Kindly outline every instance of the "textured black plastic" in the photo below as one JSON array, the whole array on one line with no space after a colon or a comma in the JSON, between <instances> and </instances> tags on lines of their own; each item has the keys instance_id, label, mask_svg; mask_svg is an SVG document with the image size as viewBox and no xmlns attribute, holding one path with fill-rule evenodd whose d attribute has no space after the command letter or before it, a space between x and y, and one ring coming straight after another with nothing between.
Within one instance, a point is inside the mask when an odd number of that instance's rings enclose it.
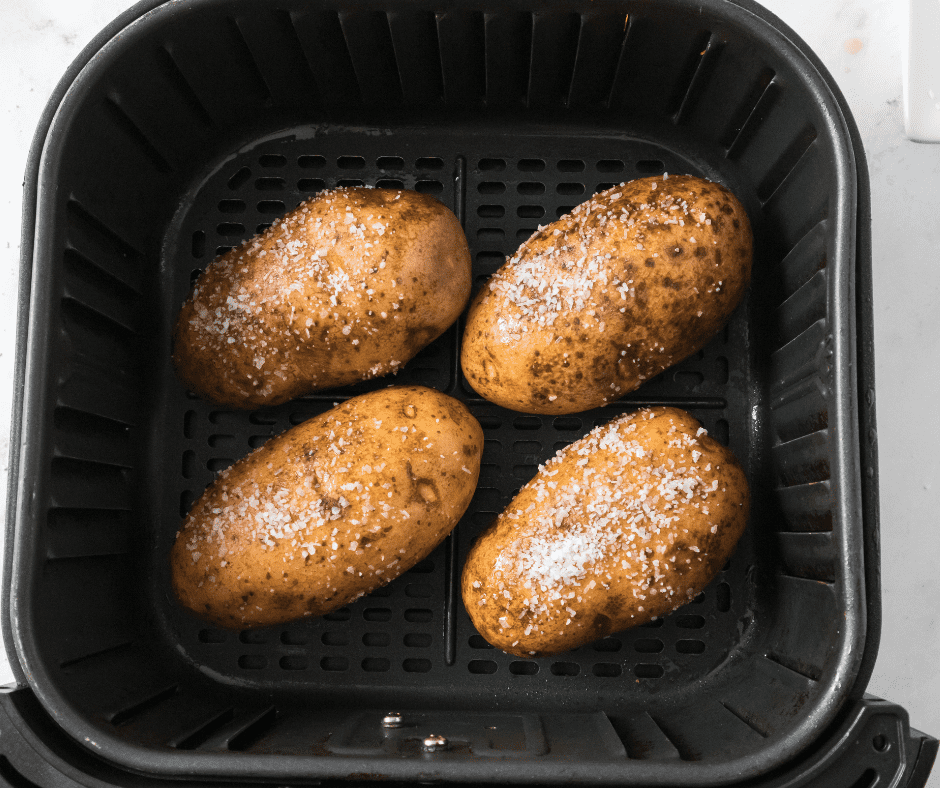
<instances>
[{"instance_id":1,"label":"textured black plastic","mask_svg":"<svg viewBox=\"0 0 940 788\"><path fill-rule=\"evenodd\" d=\"M870 343L868 250L855 251L868 194L857 200L856 152L837 97L788 31L751 5L670 2L506 3L487 8L457 2L356 5L205 0L155 7L105 44L63 95L38 168L35 225L29 319L23 331L23 439L12 503L10 625L15 660L39 699L67 731L108 759L157 775L289 779L372 774L394 779L632 782L717 785L778 769L833 725L846 698L861 691L877 638L865 626L878 594L865 586L876 544L870 452L860 448L858 391L870 388L870 348L855 345L856 315ZM725 330L698 354L615 405L573 417L549 419L511 413L481 401L459 376L458 325L411 362L396 380L434 386L468 402L487 437L480 488L455 534L433 556L390 586L322 620L244 633L217 632L183 613L170 599L166 555L183 513L216 472L279 431L383 380L251 414L222 411L187 394L175 380L168 358L170 328L193 276L215 256L320 189L348 182L412 188L433 194L456 211L468 235L479 285L530 232L608 184L663 171L696 173L724 182L745 202L755 228L756 256L752 290ZM732 561L699 599L665 619L552 659L519 660L485 647L460 605L455 583L469 542L553 451L624 410L655 402L685 406L742 458L754 491L752 523ZM394 708L460 744L446 753L423 757L406 738L381 738L380 714Z\"/></svg>"}]
</instances>

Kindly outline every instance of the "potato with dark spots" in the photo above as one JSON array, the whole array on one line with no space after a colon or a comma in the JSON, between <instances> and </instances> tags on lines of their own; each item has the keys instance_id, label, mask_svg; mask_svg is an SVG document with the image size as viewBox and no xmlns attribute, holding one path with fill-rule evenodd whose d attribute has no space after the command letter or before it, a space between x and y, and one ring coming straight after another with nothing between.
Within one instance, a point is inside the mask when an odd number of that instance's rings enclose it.
<instances>
[{"instance_id":1,"label":"potato with dark spots","mask_svg":"<svg viewBox=\"0 0 940 788\"><path fill-rule=\"evenodd\" d=\"M259 235L216 259L199 278L181 311L175 327L173 358L179 377L188 388L203 397L238 409L275 405L309 393L395 372L446 330L461 314L470 296L471 264L467 241L455 215L434 198L411 191L341 187L309 199Z\"/></svg>"},{"instance_id":2,"label":"potato with dark spots","mask_svg":"<svg viewBox=\"0 0 940 788\"><path fill-rule=\"evenodd\" d=\"M475 627L489 643L509 653L525 657L554 655L666 614L695 598L726 564L745 528L749 512L749 489L745 474L731 451L710 437L689 414L676 408L651 408L615 419L558 452L521 491L469 550L461 578L462 601Z\"/></svg>"},{"instance_id":3,"label":"potato with dark spots","mask_svg":"<svg viewBox=\"0 0 940 788\"><path fill-rule=\"evenodd\" d=\"M672 175L640 179L608 189L532 235L478 293L470 307L461 352L461 364L468 382L480 395L497 404L521 412L544 414L578 413L611 402L701 349L723 326L741 300L749 282L752 262L752 236L748 216L739 202L724 186L694 177Z\"/></svg>"},{"instance_id":4,"label":"potato with dark spots","mask_svg":"<svg viewBox=\"0 0 940 788\"><path fill-rule=\"evenodd\" d=\"M353 398L279 435L222 472L191 509L171 551L172 582L179 601L202 619L223 627L242 628L271 625L330 612L387 583L425 558L452 530L470 503L478 480L483 442L482 427L460 401L424 387L392 387Z\"/></svg>"}]
</instances>

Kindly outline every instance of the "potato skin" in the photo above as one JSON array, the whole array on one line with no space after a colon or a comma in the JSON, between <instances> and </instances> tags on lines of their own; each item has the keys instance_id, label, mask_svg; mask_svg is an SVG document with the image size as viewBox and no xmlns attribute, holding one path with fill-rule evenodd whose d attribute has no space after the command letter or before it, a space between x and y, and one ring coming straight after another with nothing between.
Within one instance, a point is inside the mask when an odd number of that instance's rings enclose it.
<instances>
[{"instance_id":1,"label":"potato skin","mask_svg":"<svg viewBox=\"0 0 940 788\"><path fill-rule=\"evenodd\" d=\"M277 436L223 472L192 507L171 550L172 585L179 601L200 617L221 627L242 628L270 625L327 613L398 577L428 555L454 527L471 501L478 480L483 440L482 428L461 402L425 387L393 387L353 398Z\"/></svg>"},{"instance_id":2,"label":"potato skin","mask_svg":"<svg viewBox=\"0 0 940 788\"><path fill-rule=\"evenodd\" d=\"M497 272L472 301L464 335L460 362L471 386L486 399L512 410L541 414L565 414L588 410L619 398L672 365L698 351L722 327L743 296L749 282L752 256L752 234L747 214L737 199L724 186L694 177L671 175L641 179L610 188L534 234Z\"/></svg>"},{"instance_id":3,"label":"potato skin","mask_svg":"<svg viewBox=\"0 0 940 788\"><path fill-rule=\"evenodd\" d=\"M461 578L462 601L479 633L494 646L518 656L546 656L568 650L672 611L697 595L724 566L745 528L749 510L749 488L743 471L731 451L706 435L689 413L673 408L653 408L615 419L564 449L545 465L471 548Z\"/></svg>"},{"instance_id":4,"label":"potato skin","mask_svg":"<svg viewBox=\"0 0 940 788\"><path fill-rule=\"evenodd\" d=\"M173 360L182 383L200 396L238 409L280 404L301 395L394 372L446 330L462 313L470 295L471 265L466 238L455 215L434 198L416 192L384 189L342 188L320 194L302 204L254 238L218 258L203 272L180 312L175 326Z\"/></svg>"}]
</instances>

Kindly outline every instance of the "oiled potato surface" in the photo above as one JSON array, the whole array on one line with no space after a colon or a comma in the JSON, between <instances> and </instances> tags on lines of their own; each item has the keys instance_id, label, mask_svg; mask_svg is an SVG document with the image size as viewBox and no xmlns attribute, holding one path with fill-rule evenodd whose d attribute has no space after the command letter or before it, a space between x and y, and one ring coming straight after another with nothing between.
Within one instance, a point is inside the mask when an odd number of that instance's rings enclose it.
<instances>
[{"instance_id":1,"label":"oiled potato surface","mask_svg":"<svg viewBox=\"0 0 940 788\"><path fill-rule=\"evenodd\" d=\"M173 587L182 604L204 619L224 627L249 627L275 624L330 612L399 576L428 555L454 527L471 501L478 479L483 440L481 427L460 401L424 387L393 387L356 397L277 436L221 474L194 505L175 541L171 555Z\"/></svg>"},{"instance_id":2,"label":"oiled potato surface","mask_svg":"<svg viewBox=\"0 0 940 788\"><path fill-rule=\"evenodd\" d=\"M471 386L486 399L513 410L542 414L567 414L591 409L613 401L702 348L727 320L746 290L751 272L752 238L748 217L739 201L724 186L695 177L670 175L640 179L607 189L534 234L480 291L472 303L463 338L461 365Z\"/></svg>"},{"instance_id":3,"label":"oiled potato surface","mask_svg":"<svg viewBox=\"0 0 940 788\"><path fill-rule=\"evenodd\" d=\"M461 587L464 604L477 629L492 645L519 656L550 656L668 613L695 597L723 567L743 532L748 517L749 495L746 477L731 451L711 438L688 413L674 408L654 408L616 419L565 448L545 464L473 546L463 569Z\"/></svg>"},{"instance_id":4,"label":"oiled potato surface","mask_svg":"<svg viewBox=\"0 0 940 788\"><path fill-rule=\"evenodd\" d=\"M174 365L187 388L210 400L243 409L278 404L305 394L395 372L442 333L457 319L469 299L471 274L469 250L463 230L454 214L434 198L408 190L341 188L321 194L305 202L256 237L222 255L203 272L179 314L174 333Z\"/></svg>"}]
</instances>

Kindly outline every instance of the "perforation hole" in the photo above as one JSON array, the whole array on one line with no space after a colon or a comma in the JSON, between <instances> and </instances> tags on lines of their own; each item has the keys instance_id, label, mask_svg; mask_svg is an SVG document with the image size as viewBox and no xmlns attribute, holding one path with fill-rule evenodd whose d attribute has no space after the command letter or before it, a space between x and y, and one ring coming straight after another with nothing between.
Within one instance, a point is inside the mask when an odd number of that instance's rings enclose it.
<instances>
[{"instance_id":1,"label":"perforation hole","mask_svg":"<svg viewBox=\"0 0 940 788\"><path fill-rule=\"evenodd\" d=\"M634 674L637 678L650 679L661 678L664 674L664 669L660 666L655 664L639 663L634 668Z\"/></svg>"},{"instance_id":2,"label":"perforation hole","mask_svg":"<svg viewBox=\"0 0 940 788\"><path fill-rule=\"evenodd\" d=\"M585 168L585 164L583 160L566 159L558 162L557 169L562 172L582 172Z\"/></svg>"},{"instance_id":3,"label":"perforation hole","mask_svg":"<svg viewBox=\"0 0 940 788\"><path fill-rule=\"evenodd\" d=\"M538 466L533 464L523 464L514 466L513 471L513 475L520 480L527 481L533 478L538 470Z\"/></svg>"},{"instance_id":4,"label":"perforation hole","mask_svg":"<svg viewBox=\"0 0 940 788\"><path fill-rule=\"evenodd\" d=\"M673 372L673 381L680 386L687 388L693 388L700 385L704 382L704 375L696 371L680 371Z\"/></svg>"},{"instance_id":5,"label":"perforation hole","mask_svg":"<svg viewBox=\"0 0 940 788\"><path fill-rule=\"evenodd\" d=\"M299 632L285 631L280 634L280 640L282 644L298 646L306 645L308 641L307 635Z\"/></svg>"},{"instance_id":6,"label":"perforation hole","mask_svg":"<svg viewBox=\"0 0 940 788\"><path fill-rule=\"evenodd\" d=\"M415 190L420 193L429 194L441 194L444 190L444 185L440 181L434 180L422 180L415 183Z\"/></svg>"},{"instance_id":7,"label":"perforation hole","mask_svg":"<svg viewBox=\"0 0 940 788\"><path fill-rule=\"evenodd\" d=\"M252 670L261 670L267 667L268 661L264 655L256 654L249 655L243 655L238 658L238 666L243 669Z\"/></svg>"},{"instance_id":8,"label":"perforation hole","mask_svg":"<svg viewBox=\"0 0 940 788\"><path fill-rule=\"evenodd\" d=\"M496 662L489 660L473 660L468 663L468 669L470 673L477 674L492 674L496 672L498 668L498 664Z\"/></svg>"},{"instance_id":9,"label":"perforation hole","mask_svg":"<svg viewBox=\"0 0 940 788\"><path fill-rule=\"evenodd\" d=\"M704 604L706 600L706 596L704 591L698 594L691 600L690 604Z\"/></svg>"},{"instance_id":10,"label":"perforation hole","mask_svg":"<svg viewBox=\"0 0 940 788\"><path fill-rule=\"evenodd\" d=\"M550 667L551 673L556 676L574 676L578 675L580 671L580 667L577 663L569 662L554 662Z\"/></svg>"},{"instance_id":11,"label":"perforation hole","mask_svg":"<svg viewBox=\"0 0 940 788\"><path fill-rule=\"evenodd\" d=\"M332 631L328 631L321 634L321 641L324 645L333 646L343 646L348 645L350 638L348 633Z\"/></svg>"},{"instance_id":12,"label":"perforation hole","mask_svg":"<svg viewBox=\"0 0 940 788\"><path fill-rule=\"evenodd\" d=\"M308 668L309 662L306 657L294 655L289 655L282 657L279 661L279 665L281 669L290 671L305 670Z\"/></svg>"},{"instance_id":13,"label":"perforation hole","mask_svg":"<svg viewBox=\"0 0 940 788\"><path fill-rule=\"evenodd\" d=\"M271 223L262 223L256 226L255 233L259 235L271 227Z\"/></svg>"},{"instance_id":14,"label":"perforation hole","mask_svg":"<svg viewBox=\"0 0 940 788\"><path fill-rule=\"evenodd\" d=\"M540 182L523 182L518 184L517 189L518 193L525 196L532 196L544 194L545 190L545 185Z\"/></svg>"},{"instance_id":15,"label":"perforation hole","mask_svg":"<svg viewBox=\"0 0 940 788\"><path fill-rule=\"evenodd\" d=\"M326 183L324 180L316 178L299 179L297 186L299 191L309 193L318 192L326 188Z\"/></svg>"},{"instance_id":16,"label":"perforation hole","mask_svg":"<svg viewBox=\"0 0 940 788\"><path fill-rule=\"evenodd\" d=\"M257 209L260 213L267 214L283 214L286 210L286 206L284 202L279 200L266 200L264 201L260 201L257 205Z\"/></svg>"},{"instance_id":17,"label":"perforation hole","mask_svg":"<svg viewBox=\"0 0 940 788\"><path fill-rule=\"evenodd\" d=\"M237 190L249 180L251 176L251 170L247 167L243 167L230 177L227 183L228 187L233 190Z\"/></svg>"},{"instance_id":18,"label":"perforation hole","mask_svg":"<svg viewBox=\"0 0 940 788\"><path fill-rule=\"evenodd\" d=\"M541 218L545 213L545 209L539 205L522 205L517 208L517 216L521 218Z\"/></svg>"},{"instance_id":19,"label":"perforation hole","mask_svg":"<svg viewBox=\"0 0 940 788\"><path fill-rule=\"evenodd\" d=\"M714 428L710 431L711 437L718 441L723 445L728 446L730 439L730 430L728 421L724 419L718 419L715 424Z\"/></svg>"},{"instance_id":20,"label":"perforation hole","mask_svg":"<svg viewBox=\"0 0 940 788\"><path fill-rule=\"evenodd\" d=\"M404 183L402 180L394 179L381 179L376 182L376 188L385 189L404 189Z\"/></svg>"},{"instance_id":21,"label":"perforation hole","mask_svg":"<svg viewBox=\"0 0 940 788\"><path fill-rule=\"evenodd\" d=\"M480 171L501 171L506 168L506 164L505 160L496 158L484 158L479 161L478 167Z\"/></svg>"},{"instance_id":22,"label":"perforation hole","mask_svg":"<svg viewBox=\"0 0 940 788\"><path fill-rule=\"evenodd\" d=\"M660 628L664 626L664 619L658 618L659 619L654 619L644 624L638 626L638 628L656 629Z\"/></svg>"},{"instance_id":23,"label":"perforation hole","mask_svg":"<svg viewBox=\"0 0 940 788\"><path fill-rule=\"evenodd\" d=\"M555 213L558 218L560 218L568 214L573 210L574 206L570 205L561 205L563 206L558 206Z\"/></svg>"},{"instance_id":24,"label":"perforation hole","mask_svg":"<svg viewBox=\"0 0 940 788\"><path fill-rule=\"evenodd\" d=\"M240 213L246 210L246 204L243 200L229 199L221 200L218 204L218 208L221 213L232 214Z\"/></svg>"},{"instance_id":25,"label":"perforation hole","mask_svg":"<svg viewBox=\"0 0 940 788\"><path fill-rule=\"evenodd\" d=\"M493 511L477 511L470 517L474 525L483 528L488 526L498 517L498 513Z\"/></svg>"},{"instance_id":26,"label":"perforation hole","mask_svg":"<svg viewBox=\"0 0 940 788\"><path fill-rule=\"evenodd\" d=\"M266 633L258 630L246 630L239 633L239 641L245 644L266 644L268 641Z\"/></svg>"},{"instance_id":27,"label":"perforation hole","mask_svg":"<svg viewBox=\"0 0 940 788\"><path fill-rule=\"evenodd\" d=\"M220 223L216 228L218 235L225 237L241 237L245 232L245 227L243 224L231 222L224 223Z\"/></svg>"},{"instance_id":28,"label":"perforation hole","mask_svg":"<svg viewBox=\"0 0 940 788\"><path fill-rule=\"evenodd\" d=\"M179 512L181 517L185 517L190 510L195 499L192 491L185 490L180 493L180 505Z\"/></svg>"},{"instance_id":29,"label":"perforation hole","mask_svg":"<svg viewBox=\"0 0 940 788\"><path fill-rule=\"evenodd\" d=\"M480 205L477 209L477 213L480 218L502 218L505 214L505 210L504 206L498 205Z\"/></svg>"},{"instance_id":30,"label":"perforation hole","mask_svg":"<svg viewBox=\"0 0 940 788\"><path fill-rule=\"evenodd\" d=\"M615 184L607 182L599 183L596 187L594 191L595 195L606 191L613 187Z\"/></svg>"},{"instance_id":31,"label":"perforation hole","mask_svg":"<svg viewBox=\"0 0 940 788\"><path fill-rule=\"evenodd\" d=\"M349 662L346 657L338 656L329 656L321 658L320 662L321 668L326 671L335 672L346 671L349 666Z\"/></svg>"},{"instance_id":32,"label":"perforation hole","mask_svg":"<svg viewBox=\"0 0 940 788\"><path fill-rule=\"evenodd\" d=\"M536 430L542 428L542 421L539 417L533 416L523 416L519 417L516 417L513 422L513 427L518 430Z\"/></svg>"},{"instance_id":33,"label":"perforation hole","mask_svg":"<svg viewBox=\"0 0 940 788\"><path fill-rule=\"evenodd\" d=\"M444 166L444 161L438 157L421 157L416 162L416 168L422 170L441 170Z\"/></svg>"},{"instance_id":34,"label":"perforation hole","mask_svg":"<svg viewBox=\"0 0 940 788\"><path fill-rule=\"evenodd\" d=\"M183 430L185 438L190 439L194 437L196 431L197 413L191 410L185 413L184 418Z\"/></svg>"},{"instance_id":35,"label":"perforation hole","mask_svg":"<svg viewBox=\"0 0 940 788\"><path fill-rule=\"evenodd\" d=\"M431 646L432 642L432 637L430 634L422 633L408 633L403 638L403 645L412 648L426 648Z\"/></svg>"},{"instance_id":36,"label":"perforation hole","mask_svg":"<svg viewBox=\"0 0 940 788\"><path fill-rule=\"evenodd\" d=\"M513 451L520 454L533 455L539 455L542 451L542 444L538 441L515 441L513 445Z\"/></svg>"},{"instance_id":37,"label":"perforation hole","mask_svg":"<svg viewBox=\"0 0 940 788\"><path fill-rule=\"evenodd\" d=\"M253 449L258 448L263 445L269 440L271 436L265 435L253 435L248 437L248 443L249 447Z\"/></svg>"},{"instance_id":38,"label":"perforation hole","mask_svg":"<svg viewBox=\"0 0 940 788\"><path fill-rule=\"evenodd\" d=\"M504 230L497 228L482 228L477 231L477 238L482 242L487 243L498 243L502 242L505 236Z\"/></svg>"},{"instance_id":39,"label":"perforation hole","mask_svg":"<svg viewBox=\"0 0 940 788\"><path fill-rule=\"evenodd\" d=\"M194 451L188 450L183 453L182 460L182 476L186 479L191 479L197 474L198 465L196 455Z\"/></svg>"},{"instance_id":40,"label":"perforation hole","mask_svg":"<svg viewBox=\"0 0 940 788\"><path fill-rule=\"evenodd\" d=\"M362 660L361 667L368 672L387 672L390 668L390 661L385 658L368 657Z\"/></svg>"},{"instance_id":41,"label":"perforation hole","mask_svg":"<svg viewBox=\"0 0 940 788\"><path fill-rule=\"evenodd\" d=\"M404 170L404 160L402 157L394 156L382 156L377 159L377 165L379 169L390 171Z\"/></svg>"},{"instance_id":42,"label":"perforation hole","mask_svg":"<svg viewBox=\"0 0 940 788\"><path fill-rule=\"evenodd\" d=\"M621 665L614 663L597 663L592 668L592 674L598 677L613 678L620 676L622 672L622 668Z\"/></svg>"},{"instance_id":43,"label":"perforation hole","mask_svg":"<svg viewBox=\"0 0 940 788\"><path fill-rule=\"evenodd\" d=\"M585 188L585 184L574 182L567 182L565 183L561 183L557 185L556 190L558 194L567 196L584 194Z\"/></svg>"},{"instance_id":44,"label":"perforation hole","mask_svg":"<svg viewBox=\"0 0 940 788\"><path fill-rule=\"evenodd\" d=\"M367 621L376 622L385 622L391 620L391 610L387 608L368 608L363 611L363 619Z\"/></svg>"},{"instance_id":45,"label":"perforation hole","mask_svg":"<svg viewBox=\"0 0 940 788\"><path fill-rule=\"evenodd\" d=\"M214 449L235 448L238 444L238 440L234 435L224 434L214 434L209 436L208 441L208 446Z\"/></svg>"},{"instance_id":46,"label":"perforation hole","mask_svg":"<svg viewBox=\"0 0 940 788\"><path fill-rule=\"evenodd\" d=\"M480 635L471 635L468 640L468 645L474 649L492 649L495 648Z\"/></svg>"},{"instance_id":47,"label":"perforation hole","mask_svg":"<svg viewBox=\"0 0 940 788\"><path fill-rule=\"evenodd\" d=\"M615 653L620 651L622 647L622 642L618 639L609 637L597 641L591 645L595 651L607 653Z\"/></svg>"},{"instance_id":48,"label":"perforation hole","mask_svg":"<svg viewBox=\"0 0 940 788\"><path fill-rule=\"evenodd\" d=\"M286 185L284 179L280 177L266 176L255 179L255 188L260 191L276 191L283 190Z\"/></svg>"},{"instance_id":49,"label":"perforation hole","mask_svg":"<svg viewBox=\"0 0 940 788\"><path fill-rule=\"evenodd\" d=\"M306 155L298 157L298 164L301 169L320 169L326 166L326 161L325 157L317 155Z\"/></svg>"},{"instance_id":50,"label":"perforation hole","mask_svg":"<svg viewBox=\"0 0 940 788\"><path fill-rule=\"evenodd\" d=\"M211 629L203 629L199 631L198 636L199 641L203 643L216 644L225 643L227 639L226 633L222 631Z\"/></svg>"},{"instance_id":51,"label":"perforation hole","mask_svg":"<svg viewBox=\"0 0 940 788\"><path fill-rule=\"evenodd\" d=\"M664 645L662 641L657 639L641 639L634 642L634 649L639 653L658 653L664 650Z\"/></svg>"},{"instance_id":52,"label":"perforation hole","mask_svg":"<svg viewBox=\"0 0 940 788\"><path fill-rule=\"evenodd\" d=\"M557 417L553 420L553 428L559 431L577 431L582 429L583 423L580 418L567 416L563 416Z\"/></svg>"},{"instance_id":53,"label":"perforation hole","mask_svg":"<svg viewBox=\"0 0 940 788\"><path fill-rule=\"evenodd\" d=\"M537 232L537 228L522 228L517 231L516 236L518 241L524 242L528 240Z\"/></svg>"},{"instance_id":54,"label":"perforation hole","mask_svg":"<svg viewBox=\"0 0 940 788\"><path fill-rule=\"evenodd\" d=\"M368 597L372 599L383 598L389 597L393 595L394 591L386 586L386 587L377 588L368 593Z\"/></svg>"},{"instance_id":55,"label":"perforation hole","mask_svg":"<svg viewBox=\"0 0 940 788\"><path fill-rule=\"evenodd\" d=\"M337 182L337 187L350 188L361 187L365 185L364 181L360 179L339 179Z\"/></svg>"},{"instance_id":56,"label":"perforation hole","mask_svg":"<svg viewBox=\"0 0 940 788\"><path fill-rule=\"evenodd\" d=\"M206 463L207 469L214 473L217 473L222 471L234 464L234 459L230 458L210 458Z\"/></svg>"},{"instance_id":57,"label":"perforation hole","mask_svg":"<svg viewBox=\"0 0 940 788\"><path fill-rule=\"evenodd\" d=\"M476 261L479 264L491 266L495 265L500 267L505 261L505 256L500 252L487 251L477 252Z\"/></svg>"},{"instance_id":58,"label":"perforation hole","mask_svg":"<svg viewBox=\"0 0 940 788\"><path fill-rule=\"evenodd\" d=\"M491 195L503 194L507 188L502 181L485 181L478 184L477 189L480 194Z\"/></svg>"},{"instance_id":59,"label":"perforation hole","mask_svg":"<svg viewBox=\"0 0 940 788\"><path fill-rule=\"evenodd\" d=\"M365 165L365 159L360 156L342 156L337 159L337 166L341 169L362 169Z\"/></svg>"},{"instance_id":60,"label":"perforation hole","mask_svg":"<svg viewBox=\"0 0 940 788\"><path fill-rule=\"evenodd\" d=\"M418 574L428 574L433 572L435 567L433 561L426 559L417 564L409 570L411 573Z\"/></svg>"},{"instance_id":61,"label":"perforation hole","mask_svg":"<svg viewBox=\"0 0 940 788\"><path fill-rule=\"evenodd\" d=\"M423 609L417 608L415 609L407 609L404 613L404 618L407 622L414 623L427 623L433 621L433 612L429 609Z\"/></svg>"},{"instance_id":62,"label":"perforation hole","mask_svg":"<svg viewBox=\"0 0 940 788\"><path fill-rule=\"evenodd\" d=\"M527 676L536 675L539 670L539 666L537 663L529 661L514 661L509 664L509 672L514 675L522 675Z\"/></svg>"},{"instance_id":63,"label":"perforation hole","mask_svg":"<svg viewBox=\"0 0 940 788\"><path fill-rule=\"evenodd\" d=\"M285 156L278 154L265 154L259 157L259 163L262 167L271 168L282 167L286 165L287 161Z\"/></svg>"},{"instance_id":64,"label":"perforation hole","mask_svg":"<svg viewBox=\"0 0 940 788\"><path fill-rule=\"evenodd\" d=\"M676 649L679 653L688 654L702 654L705 650L705 643L699 640L690 639L676 641Z\"/></svg>"},{"instance_id":65,"label":"perforation hole","mask_svg":"<svg viewBox=\"0 0 940 788\"><path fill-rule=\"evenodd\" d=\"M192 256L196 259L200 259L205 255L206 241L205 233L202 231L198 231L193 234L192 245ZM202 273L202 269L197 268L190 271L190 281L191 287Z\"/></svg>"},{"instance_id":66,"label":"perforation hole","mask_svg":"<svg viewBox=\"0 0 940 788\"><path fill-rule=\"evenodd\" d=\"M660 160L650 159L648 160L640 160L636 162L635 169L642 174L658 174L664 171L664 163Z\"/></svg>"},{"instance_id":67,"label":"perforation hole","mask_svg":"<svg viewBox=\"0 0 940 788\"><path fill-rule=\"evenodd\" d=\"M729 612L731 605L731 589L729 584L724 582L717 585L716 590L716 607L719 612Z\"/></svg>"},{"instance_id":68,"label":"perforation hole","mask_svg":"<svg viewBox=\"0 0 940 788\"><path fill-rule=\"evenodd\" d=\"M402 666L405 672L425 673L431 671L432 664L430 660L424 659L410 658L403 661Z\"/></svg>"},{"instance_id":69,"label":"perforation hole","mask_svg":"<svg viewBox=\"0 0 940 788\"><path fill-rule=\"evenodd\" d=\"M405 589L406 596L412 598L431 598L433 590L430 585L422 584L408 584Z\"/></svg>"},{"instance_id":70,"label":"perforation hole","mask_svg":"<svg viewBox=\"0 0 940 788\"><path fill-rule=\"evenodd\" d=\"M370 647L385 647L389 645L390 641L390 634L382 632L378 632L376 633L365 633L362 638L363 645Z\"/></svg>"},{"instance_id":71,"label":"perforation hole","mask_svg":"<svg viewBox=\"0 0 940 788\"><path fill-rule=\"evenodd\" d=\"M337 622L344 621L348 621L351 617L351 611L345 607L324 615L323 618L328 621L333 621Z\"/></svg>"},{"instance_id":72,"label":"perforation hole","mask_svg":"<svg viewBox=\"0 0 940 788\"><path fill-rule=\"evenodd\" d=\"M675 618L675 623L678 628L687 629L699 629L705 627L705 618L699 615L680 615Z\"/></svg>"},{"instance_id":73,"label":"perforation hole","mask_svg":"<svg viewBox=\"0 0 940 788\"><path fill-rule=\"evenodd\" d=\"M545 170L545 162L540 159L520 159L517 166L520 171L527 172L537 172Z\"/></svg>"},{"instance_id":74,"label":"perforation hole","mask_svg":"<svg viewBox=\"0 0 940 788\"><path fill-rule=\"evenodd\" d=\"M612 159L602 160L597 162L596 169L600 172L605 173L622 172L625 168L624 162L620 160Z\"/></svg>"}]
</instances>

